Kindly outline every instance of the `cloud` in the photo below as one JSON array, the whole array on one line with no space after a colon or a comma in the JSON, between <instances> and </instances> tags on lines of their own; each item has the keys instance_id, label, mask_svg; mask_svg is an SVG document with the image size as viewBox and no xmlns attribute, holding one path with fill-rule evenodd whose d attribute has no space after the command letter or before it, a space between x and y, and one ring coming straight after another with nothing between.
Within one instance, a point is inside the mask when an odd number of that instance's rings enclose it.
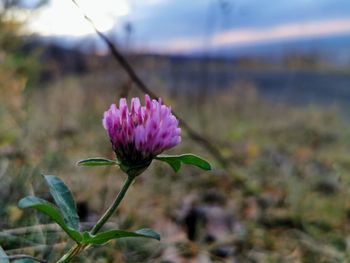
<instances>
[{"instance_id":1,"label":"cloud","mask_svg":"<svg viewBox=\"0 0 350 263\"><path fill-rule=\"evenodd\" d=\"M259 28L240 28L232 29L215 34L211 39L210 44L210 48L235 47L243 47L263 43L283 42L284 41L314 38L328 36L350 34L350 19L332 19L334 20L312 21L297 23L291 23ZM203 42L203 38L194 37L192 38L181 38L170 41L160 48L165 52L176 53L187 52L206 49L209 46Z\"/></svg>"},{"instance_id":2,"label":"cloud","mask_svg":"<svg viewBox=\"0 0 350 263\"><path fill-rule=\"evenodd\" d=\"M315 21L300 23L286 24L263 29L239 30L231 30L214 35L213 44L218 46L246 44L259 42L274 41L293 39L318 37L337 34L350 33L350 19L342 19L344 20Z\"/></svg>"},{"instance_id":3,"label":"cloud","mask_svg":"<svg viewBox=\"0 0 350 263\"><path fill-rule=\"evenodd\" d=\"M116 23L116 19L126 15L130 12L127 0L101 0L98 5L93 1L76 0L80 6L79 10L70 0L51 0L48 5L39 10L34 19L31 19L28 27L30 31L33 31L48 36L84 36L95 32L94 30L88 22L83 17L82 13L86 14L93 20L95 25L102 31L107 31L113 28Z\"/></svg>"}]
</instances>

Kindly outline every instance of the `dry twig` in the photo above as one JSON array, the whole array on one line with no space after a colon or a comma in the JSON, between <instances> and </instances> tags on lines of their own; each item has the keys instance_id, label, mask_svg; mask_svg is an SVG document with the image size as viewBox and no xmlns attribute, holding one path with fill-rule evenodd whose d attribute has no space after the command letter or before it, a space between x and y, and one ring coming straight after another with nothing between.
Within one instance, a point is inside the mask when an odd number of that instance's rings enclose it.
<instances>
[{"instance_id":1,"label":"dry twig","mask_svg":"<svg viewBox=\"0 0 350 263\"><path fill-rule=\"evenodd\" d=\"M89 22L94 29L98 36L105 42L113 56L118 62L126 72L130 78L142 92L147 93L151 97L155 99L159 97L153 91L149 89L146 85L140 78L132 67L123 55L119 52L117 48L107 36L97 28L91 18L87 14L83 13L84 18ZM225 167L227 167L228 163L216 146L215 146L208 140L192 128L181 118L173 110L173 113L181 123L183 129L187 131L189 137L194 141L199 144L207 150L219 163ZM76 0L71 1L81 10Z\"/></svg>"}]
</instances>

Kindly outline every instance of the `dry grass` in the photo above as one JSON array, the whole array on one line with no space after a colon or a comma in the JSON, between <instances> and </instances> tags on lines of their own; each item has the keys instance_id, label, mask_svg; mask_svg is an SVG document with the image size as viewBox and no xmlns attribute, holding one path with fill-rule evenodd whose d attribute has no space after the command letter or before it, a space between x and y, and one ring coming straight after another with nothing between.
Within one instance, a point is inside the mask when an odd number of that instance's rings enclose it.
<instances>
[{"instance_id":1,"label":"dry grass","mask_svg":"<svg viewBox=\"0 0 350 263\"><path fill-rule=\"evenodd\" d=\"M203 99L198 105L182 93L173 99L165 90L158 90L185 119L217 145L231 164L229 169L225 170L215 163L213 171L205 172L185 166L179 174L173 174L169 167L156 163L136 181L112 223L124 228L132 229L150 226L161 232L163 239L162 243L124 240L87 252L75 262L163 262L167 260L175 262L224 262L233 258L240 262L339 262L348 260L349 198L349 179L350 161L348 157L349 127L339 116L336 110L322 109L316 107L296 108L265 101L257 93L251 83L234 83L233 88ZM24 252L51 260L57 257L67 245L65 237L55 231L43 230L23 234L9 233L6 229L21 228L47 222L47 218L39 216L33 211L22 211L16 208L17 201L25 195L34 193L39 196L49 198L40 173L59 175L71 188L78 202L87 202L89 207L88 219L94 220L109 204L120 187L124 177L120 171L109 168L83 168L74 166L77 160L94 156L114 157L101 123L102 112L121 95L123 82L121 77L99 73L85 76L81 78L68 77L19 98L23 103L20 108L24 115L16 126L11 126L12 140L2 140L0 151L0 211L1 221L0 244L11 253ZM193 207L207 211L221 211L228 219L230 226L222 231L222 225L211 226L209 222L202 222L197 225L196 241L188 242L183 219ZM183 135L183 143L174 152L194 152L212 160L208 153ZM214 232L215 241L209 243L206 237L208 231ZM143 95L132 89L128 97ZM6 123L1 121L0 132ZM9 118L2 114L0 118ZM224 257L223 251L228 251Z\"/></svg>"}]
</instances>

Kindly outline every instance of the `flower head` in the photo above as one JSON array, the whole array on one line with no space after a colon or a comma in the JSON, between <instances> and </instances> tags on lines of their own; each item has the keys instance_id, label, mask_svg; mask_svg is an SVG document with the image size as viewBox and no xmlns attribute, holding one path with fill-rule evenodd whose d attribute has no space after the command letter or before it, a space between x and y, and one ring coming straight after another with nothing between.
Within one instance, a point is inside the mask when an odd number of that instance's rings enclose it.
<instances>
[{"instance_id":1,"label":"flower head","mask_svg":"<svg viewBox=\"0 0 350 263\"><path fill-rule=\"evenodd\" d=\"M178 126L178 121L172 113L170 108L162 104L161 99L157 100L151 100L147 94L145 97L145 106L141 106L139 98L132 98L130 109L129 109L125 98L120 99L119 103L119 107L114 104L104 113L103 121L103 125L109 136L114 150L123 170L130 173L130 168L141 170L147 168L153 158L162 152L175 146L181 142L181 130Z\"/></svg>"}]
</instances>

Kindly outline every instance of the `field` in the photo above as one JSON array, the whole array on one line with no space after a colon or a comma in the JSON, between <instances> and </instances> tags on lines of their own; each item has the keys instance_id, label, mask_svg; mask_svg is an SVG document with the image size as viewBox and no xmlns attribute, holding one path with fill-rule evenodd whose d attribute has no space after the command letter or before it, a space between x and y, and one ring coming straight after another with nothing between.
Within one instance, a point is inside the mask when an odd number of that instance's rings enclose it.
<instances>
[{"instance_id":1,"label":"field","mask_svg":"<svg viewBox=\"0 0 350 263\"><path fill-rule=\"evenodd\" d=\"M131 230L150 226L161 234L162 242L124 239L84 253L73 262L346 262L350 260L349 247L350 207L349 199L350 169L350 126L343 113L334 107L318 106L295 106L268 99L252 84L239 81L233 82L231 86L202 97L164 89L160 79L158 86L155 80L151 87L184 119L218 148L227 161L225 168L203 146L194 143L183 130L183 141L172 153L194 152L203 156L212 163L213 171L205 172L185 165L178 174L164 164L154 161L150 169L136 180L119 210L108 225ZM77 201L81 220L87 230L115 197L124 179L124 174L115 168L95 168L77 167L76 162L87 157L98 156L113 158L113 152L101 123L103 112L121 96L144 96L112 70L63 77L27 91L19 81L2 80L10 86L1 96L0 127L0 244L9 255L23 253L53 261L72 245L51 221L29 209L22 211L17 206L18 199L31 194L50 199L42 174L52 174L61 177L71 189Z\"/></svg>"}]
</instances>

